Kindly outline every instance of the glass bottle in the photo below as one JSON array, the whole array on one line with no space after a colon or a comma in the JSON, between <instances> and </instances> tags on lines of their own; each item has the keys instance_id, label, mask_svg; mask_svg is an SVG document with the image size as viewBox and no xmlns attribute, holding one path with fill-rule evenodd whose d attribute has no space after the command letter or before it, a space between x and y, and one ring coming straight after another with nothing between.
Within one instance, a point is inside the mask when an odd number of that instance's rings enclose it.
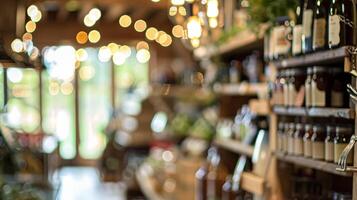
<instances>
[{"instance_id":1,"label":"glass bottle","mask_svg":"<svg viewBox=\"0 0 357 200\"><path fill-rule=\"evenodd\" d=\"M351 127L341 126L337 126L336 131L336 136L334 139L334 162L337 163L341 154L345 148L348 144L353 133L353 129ZM348 155L347 164L352 164L353 162L353 151Z\"/></svg>"},{"instance_id":2,"label":"glass bottle","mask_svg":"<svg viewBox=\"0 0 357 200\"><path fill-rule=\"evenodd\" d=\"M288 154L292 155L293 153L294 155L294 137L295 129L295 125L294 123L290 123L289 126L289 130L287 134L288 140L287 138L288 143L287 141L288 145Z\"/></svg>"},{"instance_id":3,"label":"glass bottle","mask_svg":"<svg viewBox=\"0 0 357 200\"><path fill-rule=\"evenodd\" d=\"M313 36L313 50L316 51L323 50L327 48L327 0L316 0L316 5L314 11L314 17Z\"/></svg>"},{"instance_id":4,"label":"glass bottle","mask_svg":"<svg viewBox=\"0 0 357 200\"><path fill-rule=\"evenodd\" d=\"M221 157L218 151L215 151L215 152L212 157L211 165L208 172L207 177L207 199L209 200L220 199L222 195L222 187L225 182L226 178L228 175L228 171L227 169L222 162Z\"/></svg>"},{"instance_id":5,"label":"glass bottle","mask_svg":"<svg viewBox=\"0 0 357 200\"><path fill-rule=\"evenodd\" d=\"M305 134L303 139L304 143L304 147L303 151L304 153L304 157L312 157L312 144L311 139L313 134L313 130L311 125L310 124L306 124L305 127Z\"/></svg>"},{"instance_id":6,"label":"glass bottle","mask_svg":"<svg viewBox=\"0 0 357 200\"><path fill-rule=\"evenodd\" d=\"M299 124L296 124L296 129L294 135L294 154L299 156L303 155L303 138L305 133L303 125L301 123L297 123Z\"/></svg>"},{"instance_id":7,"label":"glass bottle","mask_svg":"<svg viewBox=\"0 0 357 200\"><path fill-rule=\"evenodd\" d=\"M314 125L313 128L313 135L311 139L312 143L312 158L315 159L319 160L323 160L325 155L324 151L325 151L324 143L325 137L325 130L323 126L319 125Z\"/></svg>"},{"instance_id":8,"label":"glass bottle","mask_svg":"<svg viewBox=\"0 0 357 200\"><path fill-rule=\"evenodd\" d=\"M292 52L293 56L297 56L302 54L302 32L303 28L302 25L303 17L303 13L304 1L302 0L300 0L298 5L296 9L296 23L294 27L293 28L293 35L292 48Z\"/></svg>"},{"instance_id":9,"label":"glass bottle","mask_svg":"<svg viewBox=\"0 0 357 200\"><path fill-rule=\"evenodd\" d=\"M208 151L207 159L206 160L200 168L196 171L195 176L195 183L196 181L195 188L195 200L207 200L207 175L211 165L211 160L213 155L217 150L214 148L210 148Z\"/></svg>"},{"instance_id":10,"label":"glass bottle","mask_svg":"<svg viewBox=\"0 0 357 200\"><path fill-rule=\"evenodd\" d=\"M336 127L331 126L327 126L326 132L325 145L325 161L329 162L333 162L334 160L334 140L336 132Z\"/></svg>"},{"instance_id":11,"label":"glass bottle","mask_svg":"<svg viewBox=\"0 0 357 200\"><path fill-rule=\"evenodd\" d=\"M331 96L330 100L331 100L330 104L332 107L336 107L340 108L344 107L348 107L349 101L349 96L347 92L346 91L346 85L348 82L348 78L345 74L342 67L335 67L331 69L331 76L335 78L332 79L331 90Z\"/></svg>"},{"instance_id":12,"label":"glass bottle","mask_svg":"<svg viewBox=\"0 0 357 200\"><path fill-rule=\"evenodd\" d=\"M311 103L312 99L311 101L311 85L312 81L313 69L314 68L310 67L307 70L307 76L305 82L305 106L307 107L311 107L312 104Z\"/></svg>"},{"instance_id":13,"label":"glass bottle","mask_svg":"<svg viewBox=\"0 0 357 200\"><path fill-rule=\"evenodd\" d=\"M314 107L325 107L329 106L330 90L330 85L331 83L329 71L327 67L320 66L317 66L313 67L313 73L311 87L311 106Z\"/></svg>"},{"instance_id":14,"label":"glass bottle","mask_svg":"<svg viewBox=\"0 0 357 200\"><path fill-rule=\"evenodd\" d=\"M282 139L283 143L283 152L286 153L288 152L288 137L289 127L289 123L285 123L284 126L283 141Z\"/></svg>"},{"instance_id":15,"label":"glass bottle","mask_svg":"<svg viewBox=\"0 0 357 200\"><path fill-rule=\"evenodd\" d=\"M284 124L283 122L279 122L278 127L278 134L277 147L278 151L283 152L283 145L284 129Z\"/></svg>"},{"instance_id":16,"label":"glass bottle","mask_svg":"<svg viewBox=\"0 0 357 200\"><path fill-rule=\"evenodd\" d=\"M312 52L312 48L313 30L313 14L315 2L315 0L305 0L304 3L303 20L302 43L302 50L304 54L306 54Z\"/></svg>"},{"instance_id":17,"label":"glass bottle","mask_svg":"<svg viewBox=\"0 0 357 200\"><path fill-rule=\"evenodd\" d=\"M332 0L328 10L328 46L330 49L339 47L351 44L350 40L351 42L352 37L350 38L347 36L348 32L352 32L352 27L348 25L344 22L349 19L348 13L346 11L346 4L344 0Z\"/></svg>"}]
</instances>

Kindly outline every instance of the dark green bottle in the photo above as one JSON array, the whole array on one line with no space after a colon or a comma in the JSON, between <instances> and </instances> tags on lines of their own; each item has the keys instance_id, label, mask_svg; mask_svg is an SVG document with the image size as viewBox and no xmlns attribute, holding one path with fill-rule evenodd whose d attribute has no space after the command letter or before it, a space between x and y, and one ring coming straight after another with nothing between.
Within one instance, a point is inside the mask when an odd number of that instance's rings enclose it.
<instances>
[{"instance_id":1,"label":"dark green bottle","mask_svg":"<svg viewBox=\"0 0 357 200\"><path fill-rule=\"evenodd\" d=\"M327 8L328 10L327 0L316 0L316 5L314 10L314 14L313 37L313 41L312 46L313 44L313 50L316 51L323 50L327 48Z\"/></svg>"}]
</instances>

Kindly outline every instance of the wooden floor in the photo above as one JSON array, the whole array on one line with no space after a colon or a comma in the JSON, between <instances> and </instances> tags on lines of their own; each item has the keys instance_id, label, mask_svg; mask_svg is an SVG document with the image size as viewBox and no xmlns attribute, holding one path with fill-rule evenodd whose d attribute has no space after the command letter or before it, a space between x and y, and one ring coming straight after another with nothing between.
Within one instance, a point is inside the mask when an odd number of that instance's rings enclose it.
<instances>
[{"instance_id":1,"label":"wooden floor","mask_svg":"<svg viewBox=\"0 0 357 200\"><path fill-rule=\"evenodd\" d=\"M67 167L61 169L57 174L57 178L61 183L61 185L58 196L57 200L125 200L125 191L124 186L118 183L100 183L98 171L94 168L88 167Z\"/></svg>"}]
</instances>

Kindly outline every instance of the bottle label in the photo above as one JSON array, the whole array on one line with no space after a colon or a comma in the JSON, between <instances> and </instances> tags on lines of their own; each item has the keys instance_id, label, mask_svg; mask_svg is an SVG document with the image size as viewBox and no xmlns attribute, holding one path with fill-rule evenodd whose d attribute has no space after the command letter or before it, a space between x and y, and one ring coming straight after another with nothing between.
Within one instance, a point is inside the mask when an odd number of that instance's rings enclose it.
<instances>
[{"instance_id":1,"label":"bottle label","mask_svg":"<svg viewBox=\"0 0 357 200\"><path fill-rule=\"evenodd\" d=\"M333 162L334 160L334 144L331 142L326 142L325 145L325 160L328 161Z\"/></svg>"},{"instance_id":2,"label":"bottle label","mask_svg":"<svg viewBox=\"0 0 357 200\"><path fill-rule=\"evenodd\" d=\"M296 25L293 30L293 44L292 53L295 55L302 53L302 25Z\"/></svg>"},{"instance_id":3,"label":"bottle label","mask_svg":"<svg viewBox=\"0 0 357 200\"><path fill-rule=\"evenodd\" d=\"M340 17L337 15L331 15L333 16L329 16L329 31L328 35L329 45L334 46L339 45L340 43Z\"/></svg>"},{"instance_id":4,"label":"bottle label","mask_svg":"<svg viewBox=\"0 0 357 200\"><path fill-rule=\"evenodd\" d=\"M311 26L312 26L313 14L313 10L309 9L308 9L304 11L303 20L303 34L305 38L311 37L312 33Z\"/></svg>"},{"instance_id":5,"label":"bottle label","mask_svg":"<svg viewBox=\"0 0 357 200\"><path fill-rule=\"evenodd\" d=\"M290 136L288 136L288 152L289 154L293 154L294 152L294 147L293 149L294 145L294 138Z\"/></svg>"},{"instance_id":6,"label":"bottle label","mask_svg":"<svg viewBox=\"0 0 357 200\"><path fill-rule=\"evenodd\" d=\"M305 83L305 104L307 107L311 106L311 85L310 80L307 79Z\"/></svg>"},{"instance_id":7,"label":"bottle label","mask_svg":"<svg viewBox=\"0 0 357 200\"><path fill-rule=\"evenodd\" d=\"M325 47L325 43L326 27L326 22L325 18L319 18L314 21L314 26L313 43L313 47L314 49L319 48L321 48Z\"/></svg>"},{"instance_id":8,"label":"bottle label","mask_svg":"<svg viewBox=\"0 0 357 200\"><path fill-rule=\"evenodd\" d=\"M334 107L342 107L344 102L343 101L343 92L340 92L332 90L331 93L331 106Z\"/></svg>"},{"instance_id":9,"label":"bottle label","mask_svg":"<svg viewBox=\"0 0 357 200\"><path fill-rule=\"evenodd\" d=\"M288 89L289 87L289 99L288 97L289 101L289 106L294 106L295 104L295 103L297 92L295 89L295 88L294 84L289 84Z\"/></svg>"},{"instance_id":10,"label":"bottle label","mask_svg":"<svg viewBox=\"0 0 357 200\"><path fill-rule=\"evenodd\" d=\"M312 143L312 157L315 159L324 159L324 154L325 156L324 149L324 142L323 142L316 141Z\"/></svg>"},{"instance_id":11,"label":"bottle label","mask_svg":"<svg viewBox=\"0 0 357 200\"><path fill-rule=\"evenodd\" d=\"M326 106L326 92L318 89L317 84L315 81L312 81L311 84L311 105L313 106L317 106L322 107Z\"/></svg>"},{"instance_id":12,"label":"bottle label","mask_svg":"<svg viewBox=\"0 0 357 200\"><path fill-rule=\"evenodd\" d=\"M290 43L286 36L287 30L288 29L284 26L277 26L279 27L275 27L276 40L276 44L275 55L280 55L288 53L291 44Z\"/></svg>"},{"instance_id":13,"label":"bottle label","mask_svg":"<svg viewBox=\"0 0 357 200\"><path fill-rule=\"evenodd\" d=\"M304 156L307 157L311 157L312 155L312 144L310 140L305 140L304 143Z\"/></svg>"},{"instance_id":14,"label":"bottle label","mask_svg":"<svg viewBox=\"0 0 357 200\"><path fill-rule=\"evenodd\" d=\"M349 143L337 143L339 144L334 144L334 161L336 164L339 160L340 156L348 144ZM350 152L347 158L347 164L352 164L353 162L353 152Z\"/></svg>"}]
</instances>

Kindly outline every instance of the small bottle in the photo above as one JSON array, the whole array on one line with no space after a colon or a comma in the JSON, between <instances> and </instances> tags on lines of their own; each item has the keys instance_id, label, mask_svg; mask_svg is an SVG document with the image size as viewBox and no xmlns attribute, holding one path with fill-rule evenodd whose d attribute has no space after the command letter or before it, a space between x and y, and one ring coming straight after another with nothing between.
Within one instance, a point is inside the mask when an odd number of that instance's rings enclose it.
<instances>
[{"instance_id":1,"label":"small bottle","mask_svg":"<svg viewBox=\"0 0 357 200\"><path fill-rule=\"evenodd\" d=\"M209 171L207 175L207 198L208 200L213 199L217 199L221 198L222 194L222 187L228 174L228 170L227 169L223 164L221 160L221 157L218 151L215 151L211 159L211 165L209 169Z\"/></svg>"},{"instance_id":2,"label":"small bottle","mask_svg":"<svg viewBox=\"0 0 357 200\"><path fill-rule=\"evenodd\" d=\"M196 171L195 176L195 200L207 200L207 177L208 171L211 166L211 163L213 155L217 150L214 148L210 148L208 151L207 158L206 160L200 168Z\"/></svg>"},{"instance_id":3,"label":"small bottle","mask_svg":"<svg viewBox=\"0 0 357 200\"><path fill-rule=\"evenodd\" d=\"M291 70L286 70L284 74L285 80L285 84L283 86L284 106L287 107L289 106L290 98L289 100L290 95L289 90L289 86L291 79L290 81L291 75Z\"/></svg>"},{"instance_id":4,"label":"small bottle","mask_svg":"<svg viewBox=\"0 0 357 200\"><path fill-rule=\"evenodd\" d=\"M225 200L229 200L233 199L231 189L232 191L232 176L230 175L228 176L227 176L226 180L222 187L222 198L220 199Z\"/></svg>"},{"instance_id":5,"label":"small bottle","mask_svg":"<svg viewBox=\"0 0 357 200\"><path fill-rule=\"evenodd\" d=\"M305 127L305 134L303 139L304 143L304 147L303 149L304 153L304 157L310 158L311 156L312 158L312 144L311 139L313 135L313 130L311 125L310 124L306 124Z\"/></svg>"},{"instance_id":6,"label":"small bottle","mask_svg":"<svg viewBox=\"0 0 357 200\"><path fill-rule=\"evenodd\" d=\"M331 126L327 126L325 142L325 161L330 162L334 162L334 142L336 127Z\"/></svg>"},{"instance_id":7,"label":"small bottle","mask_svg":"<svg viewBox=\"0 0 357 200\"><path fill-rule=\"evenodd\" d=\"M336 135L334 139L334 162L337 163L338 163L340 157L343 151L346 147L348 144L353 133L353 129L350 127L341 126L337 126L336 131ZM348 164L352 164L353 162L353 151L351 151L348 156L347 163Z\"/></svg>"},{"instance_id":8,"label":"small bottle","mask_svg":"<svg viewBox=\"0 0 357 200\"><path fill-rule=\"evenodd\" d=\"M326 67L319 66L315 66L314 68L313 66L313 75L311 85L311 106L314 107L327 107L329 106L330 90L330 86L331 82L329 74L329 69Z\"/></svg>"},{"instance_id":9,"label":"small bottle","mask_svg":"<svg viewBox=\"0 0 357 200\"><path fill-rule=\"evenodd\" d=\"M307 70L307 77L305 81L305 105L307 108L311 107L312 103L310 102L312 101L311 96L311 85L312 81L313 69L314 68L310 67Z\"/></svg>"},{"instance_id":10,"label":"small bottle","mask_svg":"<svg viewBox=\"0 0 357 200\"><path fill-rule=\"evenodd\" d=\"M289 130L287 134L288 140L287 138L288 143L287 141L288 145L288 154L293 155L294 153L294 137L295 129L295 125L294 123L290 123L289 126Z\"/></svg>"},{"instance_id":11,"label":"small bottle","mask_svg":"<svg viewBox=\"0 0 357 200\"><path fill-rule=\"evenodd\" d=\"M301 123L297 123L299 124L296 124L296 129L294 135L294 154L298 156L304 155L303 154L303 138L305 134L304 128L302 124Z\"/></svg>"},{"instance_id":12,"label":"small bottle","mask_svg":"<svg viewBox=\"0 0 357 200\"><path fill-rule=\"evenodd\" d=\"M285 153L288 153L288 137L289 127L289 123L285 123L284 125L284 129L283 140L282 139L283 143L283 150L281 150Z\"/></svg>"},{"instance_id":13,"label":"small bottle","mask_svg":"<svg viewBox=\"0 0 357 200\"><path fill-rule=\"evenodd\" d=\"M312 158L318 160L323 160L325 155L325 149L324 145L325 135L325 129L320 125L314 125L313 128L313 135L311 139L312 143Z\"/></svg>"}]
</instances>

